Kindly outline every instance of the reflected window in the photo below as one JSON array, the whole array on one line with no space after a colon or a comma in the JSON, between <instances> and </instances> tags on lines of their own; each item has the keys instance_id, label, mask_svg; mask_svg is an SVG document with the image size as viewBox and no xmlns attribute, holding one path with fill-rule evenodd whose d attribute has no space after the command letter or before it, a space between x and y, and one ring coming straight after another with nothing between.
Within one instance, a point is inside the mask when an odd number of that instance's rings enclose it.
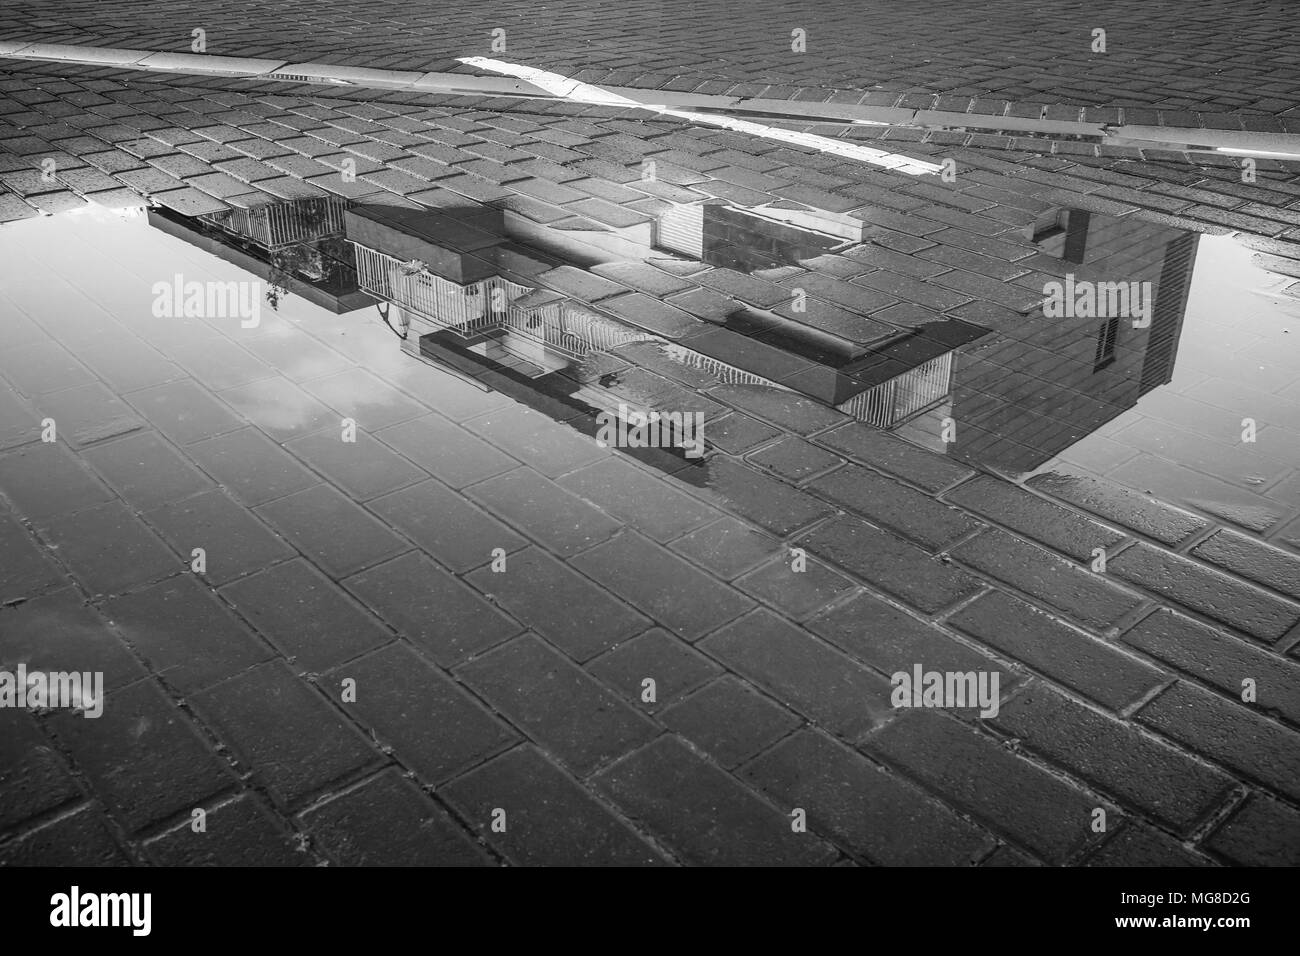
<instances>
[{"instance_id":1,"label":"reflected window","mask_svg":"<svg viewBox=\"0 0 1300 956\"><path fill-rule=\"evenodd\" d=\"M1098 331L1096 352L1093 370L1094 374L1109 366L1114 362L1119 323L1119 317L1112 317L1105 322Z\"/></svg>"}]
</instances>

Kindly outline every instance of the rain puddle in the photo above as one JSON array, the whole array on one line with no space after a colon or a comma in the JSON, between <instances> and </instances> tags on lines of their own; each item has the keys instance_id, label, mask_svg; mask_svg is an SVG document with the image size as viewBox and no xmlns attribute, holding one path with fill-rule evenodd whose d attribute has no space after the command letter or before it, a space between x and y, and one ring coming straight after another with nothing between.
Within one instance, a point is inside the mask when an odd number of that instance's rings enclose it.
<instances>
[{"instance_id":1,"label":"rain puddle","mask_svg":"<svg viewBox=\"0 0 1300 956\"><path fill-rule=\"evenodd\" d=\"M757 385L808 396L940 453L1008 475L1100 476L1263 533L1300 509L1300 301L1293 263L1258 253L1230 237L1201 236L1157 225L1060 209L1033 228L1033 267L1054 277L1044 314L980 323L939 315L889 325L894 308L872 310L873 285L847 283L865 235L863 222L790 203L743 211L720 201L673 208L651 227L608 228L577 220L543 227L491 207L424 209L400 202L326 200L281 203L200 218L143 208L122 219L92 207L67 214L69 249L108 241L125 268L101 271L83 289L149 342L194 333L186 355L235 406L279 438L317 427L317 404L256 369L212 336L214 318L249 326L254 355L295 383L327 374L333 399L360 406L378 422L400 405L358 370L344 371L304 328L343 344L363 369L415 383L437 366L462 388L505 394L591 435L601 417L679 413L706 421L726 411L700 391L719 384ZM165 327L139 316L140 286L188 272L218 275L198 292L193 316L183 282L152 291L172 319ZM700 464L682 441L660 440L660 448L627 450L672 472ZM221 285L256 276L269 293L252 317L244 300L221 300ZM86 315L74 314L66 321L102 342L105 356L120 348ZM27 279L11 276L4 283L11 298L32 299ZM131 252L131 229L148 228L151 253ZM787 307L806 287L822 304ZM86 411L88 429L119 428Z\"/></svg>"}]
</instances>

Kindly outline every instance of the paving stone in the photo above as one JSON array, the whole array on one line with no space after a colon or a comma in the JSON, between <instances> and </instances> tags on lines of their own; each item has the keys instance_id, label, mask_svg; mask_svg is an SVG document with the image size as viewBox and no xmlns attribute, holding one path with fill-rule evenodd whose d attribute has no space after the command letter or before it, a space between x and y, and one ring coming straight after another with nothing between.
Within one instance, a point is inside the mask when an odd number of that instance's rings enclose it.
<instances>
[{"instance_id":1,"label":"paving stone","mask_svg":"<svg viewBox=\"0 0 1300 956\"><path fill-rule=\"evenodd\" d=\"M20 708L0 708L0 830L6 831L20 823L79 798L81 792L63 760L38 728L33 717Z\"/></svg>"},{"instance_id":2,"label":"paving stone","mask_svg":"<svg viewBox=\"0 0 1300 956\"><path fill-rule=\"evenodd\" d=\"M833 507L809 494L772 479L767 478L740 464L720 457L714 457L708 461L708 493L719 503L773 533L784 536L834 512Z\"/></svg>"},{"instance_id":3,"label":"paving stone","mask_svg":"<svg viewBox=\"0 0 1300 956\"><path fill-rule=\"evenodd\" d=\"M1226 529L1221 529L1191 550L1191 554L1207 562L1300 600L1300 557L1278 548L1271 547L1257 540Z\"/></svg>"},{"instance_id":4,"label":"paving stone","mask_svg":"<svg viewBox=\"0 0 1300 956\"><path fill-rule=\"evenodd\" d=\"M1300 791L1300 741L1296 733L1253 713L1248 706L1229 701L1180 681L1142 708L1135 717L1140 721L1221 765L1294 799Z\"/></svg>"},{"instance_id":5,"label":"paving stone","mask_svg":"<svg viewBox=\"0 0 1300 956\"><path fill-rule=\"evenodd\" d=\"M642 838L591 795L531 747L522 746L505 753L446 786L441 793L474 825L479 835L514 865L623 866L659 865L665 862ZM506 812L505 833L492 832L492 814L499 809Z\"/></svg>"},{"instance_id":6,"label":"paving stone","mask_svg":"<svg viewBox=\"0 0 1300 956\"><path fill-rule=\"evenodd\" d=\"M245 505L254 506L300 491L319 483L319 479L304 468L286 451L253 428L243 428L217 437L198 442L187 447L187 454L220 482Z\"/></svg>"},{"instance_id":7,"label":"paving stone","mask_svg":"<svg viewBox=\"0 0 1300 956\"><path fill-rule=\"evenodd\" d=\"M799 435L805 436L845 420L845 415L795 392L755 385L722 385L708 390L709 397L742 409L752 415L768 421Z\"/></svg>"},{"instance_id":8,"label":"paving stone","mask_svg":"<svg viewBox=\"0 0 1300 956\"><path fill-rule=\"evenodd\" d=\"M282 826L251 795L242 795L236 799L206 810L206 831L195 834L188 820L145 843L144 848L151 861L162 866L304 866L313 864L313 859Z\"/></svg>"},{"instance_id":9,"label":"paving stone","mask_svg":"<svg viewBox=\"0 0 1300 956\"><path fill-rule=\"evenodd\" d=\"M1169 678L1148 664L1123 654L1110 645L1071 628L1031 605L998 591L985 594L949 618L950 625L1009 657L1033 668L1116 711L1143 698Z\"/></svg>"},{"instance_id":10,"label":"paving stone","mask_svg":"<svg viewBox=\"0 0 1300 956\"><path fill-rule=\"evenodd\" d=\"M923 494L865 468L850 465L810 482L806 488L866 518L873 523L911 539L931 551L937 551L978 529L980 525L963 514Z\"/></svg>"},{"instance_id":11,"label":"paving stone","mask_svg":"<svg viewBox=\"0 0 1300 956\"><path fill-rule=\"evenodd\" d=\"M744 768L744 777L782 805L805 809L811 831L824 835L855 856L880 866L968 866L994 848L994 839L958 816L952 811L850 749L817 732L805 728L780 743Z\"/></svg>"},{"instance_id":12,"label":"paving stone","mask_svg":"<svg viewBox=\"0 0 1300 956\"><path fill-rule=\"evenodd\" d=\"M91 475L67 449L55 443L41 443L0 456L0 488L23 516L38 522L111 501L112 494L107 487Z\"/></svg>"},{"instance_id":13,"label":"paving stone","mask_svg":"<svg viewBox=\"0 0 1300 956\"><path fill-rule=\"evenodd\" d=\"M681 640L660 629L655 628L616 647L584 665L587 671L623 696L636 708L653 714L722 672L720 668ZM645 700L646 687L643 682L647 679L654 680L654 700Z\"/></svg>"},{"instance_id":14,"label":"paving stone","mask_svg":"<svg viewBox=\"0 0 1300 956\"><path fill-rule=\"evenodd\" d=\"M44 548L39 547L23 527L6 515L0 514L0 605L33 597L40 593L67 584L65 577L54 564Z\"/></svg>"},{"instance_id":15,"label":"paving stone","mask_svg":"<svg viewBox=\"0 0 1300 956\"><path fill-rule=\"evenodd\" d=\"M418 789L392 770L381 773L361 786L303 814L303 823L323 851L344 866L470 866L490 864L490 859L446 813Z\"/></svg>"},{"instance_id":16,"label":"paving stone","mask_svg":"<svg viewBox=\"0 0 1300 956\"><path fill-rule=\"evenodd\" d=\"M693 641L748 609L753 603L675 556L633 533L627 532L578 556L571 562L588 575L679 636Z\"/></svg>"},{"instance_id":17,"label":"paving stone","mask_svg":"<svg viewBox=\"0 0 1300 956\"><path fill-rule=\"evenodd\" d=\"M95 377L69 351L53 341L39 341L31 344L6 350L0 357L0 370L15 388L30 396L91 383Z\"/></svg>"},{"instance_id":18,"label":"paving stone","mask_svg":"<svg viewBox=\"0 0 1300 956\"><path fill-rule=\"evenodd\" d=\"M861 463L896 476L931 492L937 492L971 474L970 469L880 431L858 423L851 423L817 436L816 442Z\"/></svg>"},{"instance_id":19,"label":"paving stone","mask_svg":"<svg viewBox=\"0 0 1300 956\"><path fill-rule=\"evenodd\" d=\"M505 572L494 572L485 567L468 576L468 580L491 600L503 606L519 619L576 660L585 660L645 629L649 621L545 553L535 548L529 548L508 557Z\"/></svg>"},{"instance_id":20,"label":"paving stone","mask_svg":"<svg viewBox=\"0 0 1300 956\"><path fill-rule=\"evenodd\" d=\"M467 421L466 426L496 447L529 465L548 477L556 477L578 467L610 456L612 452L600 448L595 441L536 412L515 406L490 412Z\"/></svg>"},{"instance_id":21,"label":"paving stone","mask_svg":"<svg viewBox=\"0 0 1300 956\"><path fill-rule=\"evenodd\" d=\"M38 829L0 845L0 865L28 867L55 867L62 866L93 867L126 866L131 862L119 846L106 825L101 813L89 805L51 822Z\"/></svg>"},{"instance_id":22,"label":"paving stone","mask_svg":"<svg viewBox=\"0 0 1300 956\"><path fill-rule=\"evenodd\" d=\"M1166 545L1177 545L1205 527L1208 523L1203 519L1102 479L1047 473L1030 478L1028 486L1144 534Z\"/></svg>"},{"instance_id":23,"label":"paving stone","mask_svg":"<svg viewBox=\"0 0 1300 956\"><path fill-rule=\"evenodd\" d=\"M975 593L981 584L965 572L935 560L922 550L890 534L851 516L839 516L821 525L800 539L799 544L810 552L879 587L888 593L927 613L933 613Z\"/></svg>"},{"instance_id":24,"label":"paving stone","mask_svg":"<svg viewBox=\"0 0 1300 956\"><path fill-rule=\"evenodd\" d=\"M780 430L740 412L734 412L709 422L706 438L708 444L717 447L730 454L737 455L743 454L750 449L758 446L781 434Z\"/></svg>"},{"instance_id":25,"label":"paving stone","mask_svg":"<svg viewBox=\"0 0 1300 956\"><path fill-rule=\"evenodd\" d=\"M794 570L792 557L788 553L734 581L737 587L775 607L791 618L799 620L834 601L846 592L855 588L855 584L819 562L807 561L802 570Z\"/></svg>"},{"instance_id":26,"label":"paving stone","mask_svg":"<svg viewBox=\"0 0 1300 956\"><path fill-rule=\"evenodd\" d=\"M761 609L721 629L700 642L700 648L765 689L776 698L834 733L852 739L882 722L889 713L889 683L802 630Z\"/></svg>"},{"instance_id":27,"label":"paving stone","mask_svg":"<svg viewBox=\"0 0 1300 956\"><path fill-rule=\"evenodd\" d=\"M204 586L190 576L183 575L165 580L141 590L107 600L103 606L104 614L126 641L166 683L184 693L197 691L271 658L274 651L250 635Z\"/></svg>"},{"instance_id":28,"label":"paving stone","mask_svg":"<svg viewBox=\"0 0 1300 956\"><path fill-rule=\"evenodd\" d=\"M72 515L55 518L46 523L45 533L52 545L58 549L60 560L69 566L74 577L90 592L104 594L116 593L181 570L183 566L137 516L119 502L108 502Z\"/></svg>"},{"instance_id":29,"label":"paving stone","mask_svg":"<svg viewBox=\"0 0 1300 956\"><path fill-rule=\"evenodd\" d=\"M237 781L181 711L152 682L144 681L106 695L102 703L103 711L96 719L87 719L83 714L62 712L52 721L59 740L125 829L130 833L186 810L219 791L233 786Z\"/></svg>"},{"instance_id":30,"label":"paving stone","mask_svg":"<svg viewBox=\"0 0 1300 956\"><path fill-rule=\"evenodd\" d=\"M285 447L355 500L364 501L416 483L427 478L427 474L364 431L355 432L352 441L343 441L341 433L329 429L286 442Z\"/></svg>"},{"instance_id":31,"label":"paving stone","mask_svg":"<svg viewBox=\"0 0 1300 956\"><path fill-rule=\"evenodd\" d=\"M501 517L539 541L552 553L564 557L570 556L608 539L620 530L620 524L595 507L529 468L522 467L470 487L465 493L494 515Z\"/></svg>"},{"instance_id":32,"label":"paving stone","mask_svg":"<svg viewBox=\"0 0 1300 956\"><path fill-rule=\"evenodd\" d=\"M370 747L360 733L345 722L308 685L298 680L282 662L272 662L252 669L189 698L201 718L214 729L258 785L263 786L279 805L293 805L337 779L381 762L379 753Z\"/></svg>"},{"instance_id":33,"label":"paving stone","mask_svg":"<svg viewBox=\"0 0 1300 956\"><path fill-rule=\"evenodd\" d=\"M409 548L407 544L358 505L330 486L318 485L258 507L255 512L324 570L337 577L345 576Z\"/></svg>"},{"instance_id":34,"label":"paving stone","mask_svg":"<svg viewBox=\"0 0 1300 956\"><path fill-rule=\"evenodd\" d=\"M420 647L439 665L449 667L520 632L521 628L486 602L452 575L420 554L412 552L353 576L343 583L406 639Z\"/></svg>"},{"instance_id":35,"label":"paving stone","mask_svg":"<svg viewBox=\"0 0 1300 956\"><path fill-rule=\"evenodd\" d=\"M1081 561L1090 561L1096 548L1109 548L1124 540L1124 536L1073 512L1032 495L1001 479L982 475L951 490L944 495L945 500L999 523L1016 532Z\"/></svg>"},{"instance_id":36,"label":"paving stone","mask_svg":"<svg viewBox=\"0 0 1300 956\"><path fill-rule=\"evenodd\" d=\"M1294 810L1257 793L1252 793L1235 814L1212 834L1204 844L1208 849L1226 858L1234 864L1246 866L1296 866L1300 858L1300 815Z\"/></svg>"},{"instance_id":37,"label":"paving stone","mask_svg":"<svg viewBox=\"0 0 1300 956\"><path fill-rule=\"evenodd\" d=\"M867 739L864 748L953 799L986 826L1017 841L1056 865L1072 857L1092 839L1092 810L1099 805L1095 799L1002 747L991 738L945 716L917 710L890 723ZM1112 822L1119 816L1114 809L1101 804Z\"/></svg>"},{"instance_id":38,"label":"paving stone","mask_svg":"<svg viewBox=\"0 0 1300 956\"><path fill-rule=\"evenodd\" d=\"M748 683L726 674L661 712L659 718L664 724L724 767L735 767L789 733L803 722L799 717L758 692Z\"/></svg>"},{"instance_id":39,"label":"paving stone","mask_svg":"<svg viewBox=\"0 0 1300 956\"><path fill-rule=\"evenodd\" d=\"M1140 542L1108 563L1108 572L1139 585L1191 609L1267 642L1276 641L1300 620L1300 608L1255 588L1208 569L1187 558L1162 551Z\"/></svg>"},{"instance_id":40,"label":"paving stone","mask_svg":"<svg viewBox=\"0 0 1300 956\"><path fill-rule=\"evenodd\" d=\"M391 640L391 635L340 592L332 583L304 561L294 560L250 576L221 589L221 595L271 643L300 666L313 671L320 671L355 657Z\"/></svg>"},{"instance_id":41,"label":"paving stone","mask_svg":"<svg viewBox=\"0 0 1300 956\"><path fill-rule=\"evenodd\" d=\"M699 501L668 486L660 477L654 476L618 458L608 458L571 472L558 480L558 484L579 497L592 502L609 514L646 535L660 542L671 540L719 516L717 512Z\"/></svg>"},{"instance_id":42,"label":"paving stone","mask_svg":"<svg viewBox=\"0 0 1300 956\"><path fill-rule=\"evenodd\" d=\"M153 432L144 432L85 450L82 455L128 503L147 511L210 489L213 485Z\"/></svg>"},{"instance_id":43,"label":"paving stone","mask_svg":"<svg viewBox=\"0 0 1300 956\"><path fill-rule=\"evenodd\" d=\"M303 386L305 390L346 417L354 420L359 428L372 431L424 414L427 410L415 401L366 370L353 367L326 378L312 380Z\"/></svg>"},{"instance_id":44,"label":"paving stone","mask_svg":"<svg viewBox=\"0 0 1300 956\"><path fill-rule=\"evenodd\" d=\"M1128 823L1117 833L1103 844L1084 861L1084 865L1095 867L1197 867L1209 865L1204 859L1195 855L1177 841L1158 830L1135 823Z\"/></svg>"},{"instance_id":45,"label":"paving stone","mask_svg":"<svg viewBox=\"0 0 1300 956\"><path fill-rule=\"evenodd\" d=\"M436 481L429 480L370 502L370 508L383 519L406 534L423 550L443 565L458 573L489 562L496 547L510 553L526 545L526 540ZM465 549L466 542L473 542L478 549Z\"/></svg>"},{"instance_id":46,"label":"paving stone","mask_svg":"<svg viewBox=\"0 0 1300 956\"><path fill-rule=\"evenodd\" d=\"M967 565L1032 596L1044 605L1058 609L1087 626L1100 631L1112 626L1142 603L1142 599L1121 589L1100 574L1066 560L1047 550L1038 548L994 527L952 549L952 557Z\"/></svg>"},{"instance_id":47,"label":"paving stone","mask_svg":"<svg viewBox=\"0 0 1300 956\"><path fill-rule=\"evenodd\" d=\"M83 604L75 589L68 587L22 603L10 608L0 608L0 621L4 628L3 664L11 673L19 662L25 662L29 670L99 672L104 673L104 688L110 691L145 676L145 672L118 638L91 608Z\"/></svg>"},{"instance_id":48,"label":"paving stone","mask_svg":"<svg viewBox=\"0 0 1300 956\"><path fill-rule=\"evenodd\" d=\"M559 654L534 637L527 635L478 657L457 669L458 676L540 745L581 776L630 751L655 736L654 724Z\"/></svg>"},{"instance_id":49,"label":"paving stone","mask_svg":"<svg viewBox=\"0 0 1300 956\"><path fill-rule=\"evenodd\" d=\"M427 785L438 784L477 764L518 741L518 735L489 712L442 672L424 662L414 651L399 641L336 668L321 683L333 697L342 698L344 681L355 680L356 701L343 700L342 705L357 722L390 747L400 761L414 770Z\"/></svg>"},{"instance_id":50,"label":"paving stone","mask_svg":"<svg viewBox=\"0 0 1300 956\"><path fill-rule=\"evenodd\" d=\"M375 436L452 488L458 489L517 467L517 462L467 431L435 415L428 415L380 430Z\"/></svg>"},{"instance_id":51,"label":"paving stone","mask_svg":"<svg viewBox=\"0 0 1300 956\"><path fill-rule=\"evenodd\" d=\"M597 785L630 816L636 819L688 865L824 865L834 860L836 851L810 833L793 834L788 816L755 797L732 777L693 754L683 743L666 735L595 777Z\"/></svg>"},{"instance_id":52,"label":"paving stone","mask_svg":"<svg viewBox=\"0 0 1300 956\"><path fill-rule=\"evenodd\" d=\"M1234 784L1229 777L1122 722L1114 720L1074 702L1040 683L1022 690L991 720L998 728L1053 763L1069 768L1073 774L1185 835L1227 798Z\"/></svg>"},{"instance_id":53,"label":"paving stone","mask_svg":"<svg viewBox=\"0 0 1300 956\"><path fill-rule=\"evenodd\" d=\"M1004 696L1018 681L1018 676L989 656L957 641L934 625L916 618L868 593L863 593L806 621L805 626L853 658L886 675L911 671L918 662L924 669L948 672L998 672L1000 690ZM978 714L978 707L953 711L958 714Z\"/></svg>"},{"instance_id":54,"label":"paving stone","mask_svg":"<svg viewBox=\"0 0 1300 956\"><path fill-rule=\"evenodd\" d=\"M1234 696L1243 693L1243 680L1250 679L1256 682L1258 707L1296 725L1300 725L1300 668L1242 640L1166 609L1161 609L1143 620L1123 636L1124 642Z\"/></svg>"},{"instance_id":55,"label":"paving stone","mask_svg":"<svg viewBox=\"0 0 1300 956\"><path fill-rule=\"evenodd\" d=\"M677 539L670 546L673 550L698 563L724 580L731 580L782 549L781 543L744 523L728 516Z\"/></svg>"},{"instance_id":56,"label":"paving stone","mask_svg":"<svg viewBox=\"0 0 1300 956\"><path fill-rule=\"evenodd\" d=\"M748 457L749 461L775 473L786 481L797 483L809 477L841 464L844 460L800 439L788 435L780 441Z\"/></svg>"},{"instance_id":57,"label":"paving stone","mask_svg":"<svg viewBox=\"0 0 1300 956\"><path fill-rule=\"evenodd\" d=\"M143 417L167 437L178 444L185 445L232 431L244 424L230 410L193 382L183 380L133 392L127 399Z\"/></svg>"}]
</instances>

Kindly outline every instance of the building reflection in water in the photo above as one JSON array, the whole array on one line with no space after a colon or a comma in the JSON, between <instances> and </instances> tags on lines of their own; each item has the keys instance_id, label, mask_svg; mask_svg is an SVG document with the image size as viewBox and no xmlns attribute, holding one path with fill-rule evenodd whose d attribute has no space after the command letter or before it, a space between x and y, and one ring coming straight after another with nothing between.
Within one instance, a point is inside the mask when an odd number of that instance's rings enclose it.
<instances>
[{"instance_id":1,"label":"building reflection in water","mask_svg":"<svg viewBox=\"0 0 1300 956\"><path fill-rule=\"evenodd\" d=\"M957 353L952 397L901 424L900 435L965 461L1019 473L1033 470L1135 405L1142 396L1171 380L1197 252L1198 234L1145 222L1064 210L1051 213L1048 227L1039 226L1034 239L1054 263L1037 256L1034 265L1059 277L1061 284L1103 292L1091 314L1049 317L1037 311ZM1150 292L1150 316L1133 316L1134 308L1114 310L1113 283L1120 283ZM943 441L944 418L955 422L955 441Z\"/></svg>"},{"instance_id":2,"label":"building reflection in water","mask_svg":"<svg viewBox=\"0 0 1300 956\"><path fill-rule=\"evenodd\" d=\"M1199 237L1164 226L1061 209L1048 211L1028 232L1040 251L1028 264L1078 288L1105 283L1136 283L1153 295L1148 323L1108 312L1106 296L1092 312L1052 317L993 309L987 326L947 317L858 339L812 327L796 314L735 300L735 308L682 334L613 314L597 293L602 264L684 258L746 275L800 265L862 242L861 221L806 208L738 209L718 200L671 207L650 225L594 229L592 224L539 225L500 207L473 205L431 209L372 197L357 203L334 198L275 203L199 218L151 209L150 223L264 277L274 294L299 294L338 313L374 304L410 354L521 388L579 413L629 407L636 412L711 406L698 392L659 385L647 390L631 369L639 363L666 363L680 370L654 379L691 381L690 369L714 383L751 384L796 391L957 459L1016 472L1034 470L1171 379ZM537 277L564 273L563 293ZM798 374L782 374L772 357L787 359Z\"/></svg>"}]
</instances>

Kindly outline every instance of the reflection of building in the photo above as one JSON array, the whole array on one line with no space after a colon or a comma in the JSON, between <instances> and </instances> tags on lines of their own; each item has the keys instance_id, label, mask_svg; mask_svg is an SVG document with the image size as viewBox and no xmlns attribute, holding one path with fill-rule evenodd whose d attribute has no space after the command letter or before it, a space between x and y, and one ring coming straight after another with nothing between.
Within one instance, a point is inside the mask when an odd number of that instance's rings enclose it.
<instances>
[{"instance_id":1,"label":"reflection of building","mask_svg":"<svg viewBox=\"0 0 1300 956\"><path fill-rule=\"evenodd\" d=\"M267 281L272 290L288 291L331 311L342 314L372 304L374 300L358 288L353 250L344 238L345 201L331 198L268 203L252 207L231 209L223 213L190 218L165 208L150 209L148 216L150 224Z\"/></svg>"},{"instance_id":2,"label":"reflection of building","mask_svg":"<svg viewBox=\"0 0 1300 956\"><path fill-rule=\"evenodd\" d=\"M1035 229L1034 239L1046 253L1060 260L1053 273L1099 289L1109 283L1147 283L1153 296L1148 327L1134 327L1135 315L1098 314L1046 319L1040 312L960 352L952 405L945 415L956 422L956 441L945 445L939 421L914 422L904 436L961 458L1023 472L1033 469L1133 406L1142 395L1170 380L1196 253L1197 236L1149 222L1093 215L1075 210L1054 211Z\"/></svg>"}]
</instances>

